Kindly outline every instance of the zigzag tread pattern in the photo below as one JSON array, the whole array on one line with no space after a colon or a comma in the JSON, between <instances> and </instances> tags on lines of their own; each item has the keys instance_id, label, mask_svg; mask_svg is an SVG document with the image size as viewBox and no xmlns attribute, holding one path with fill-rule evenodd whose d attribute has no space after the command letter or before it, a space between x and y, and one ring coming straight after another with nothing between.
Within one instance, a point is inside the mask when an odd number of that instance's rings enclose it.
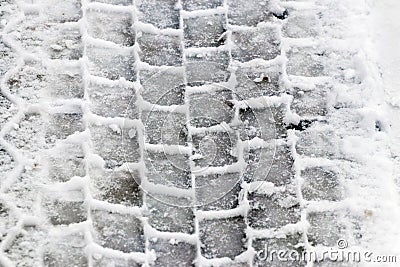
<instances>
[{"instance_id":1,"label":"zigzag tread pattern","mask_svg":"<svg viewBox=\"0 0 400 267\"><path fill-rule=\"evenodd\" d=\"M326 8L326 1L164 0L128 0L9 1L1 1L0 13L2 17L0 47L1 110L0 153L0 266L266 266L258 252L265 248L313 251L322 246L333 248L339 238L356 239L354 219L344 206L347 171L353 167L351 162L343 158L337 144L341 134L329 121L338 112L331 100L336 84L353 85L356 78L344 75L342 69L347 67L346 50L338 59L324 40L334 38L325 32L333 12ZM287 262L271 261L268 266L305 266L308 262ZM315 266L340 266L327 262L310 262Z\"/></svg>"}]
</instances>

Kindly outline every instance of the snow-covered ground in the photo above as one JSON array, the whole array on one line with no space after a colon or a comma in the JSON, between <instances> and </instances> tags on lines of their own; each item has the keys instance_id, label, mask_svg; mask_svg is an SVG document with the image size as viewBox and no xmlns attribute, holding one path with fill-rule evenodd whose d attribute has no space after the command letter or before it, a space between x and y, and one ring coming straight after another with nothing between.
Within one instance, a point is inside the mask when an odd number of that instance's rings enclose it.
<instances>
[{"instance_id":1,"label":"snow-covered ground","mask_svg":"<svg viewBox=\"0 0 400 267\"><path fill-rule=\"evenodd\" d=\"M356 26L364 29L366 40L364 44L365 55L369 63L366 67L368 84L366 93L359 96L369 100L365 112L366 120L374 120L378 119L384 123L384 131L370 136L363 145L373 153L367 157L364 152L360 150L360 156L364 156L366 165L364 170L367 174L366 179L368 186L358 189L364 192L365 206L373 207L372 217L366 221L366 228L364 241L369 249L383 255L400 255L400 249L400 202L400 91L400 23L398 16L400 9L400 2L395 0L384 0L380 1L367 1L367 21ZM381 263L376 266L386 266Z\"/></svg>"},{"instance_id":2,"label":"snow-covered ground","mask_svg":"<svg viewBox=\"0 0 400 267\"><path fill-rule=\"evenodd\" d=\"M347 247L351 251L372 251L371 257L396 255L400 261L400 57L400 23L396 16L400 9L399 0L306 0L302 1L226 0L64 0L20 1L0 0L0 87L0 266L284 266L342 266L340 261L302 262L267 262L257 256L266 248L322 253ZM385 266L390 263L367 262L359 264Z\"/></svg>"}]
</instances>

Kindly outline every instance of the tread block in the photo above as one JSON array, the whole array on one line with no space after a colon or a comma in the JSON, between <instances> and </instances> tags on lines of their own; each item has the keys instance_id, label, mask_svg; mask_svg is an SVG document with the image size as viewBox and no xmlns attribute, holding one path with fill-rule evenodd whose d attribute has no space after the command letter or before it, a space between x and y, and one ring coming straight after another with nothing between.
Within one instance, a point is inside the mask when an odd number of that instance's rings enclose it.
<instances>
[{"instance_id":1,"label":"tread block","mask_svg":"<svg viewBox=\"0 0 400 267\"><path fill-rule=\"evenodd\" d=\"M47 158L48 162L48 171L49 177L52 182L67 182L71 177L78 176L82 177L86 175L85 169L84 154L81 146L76 144L68 143L64 143L59 147L57 147L53 150L49 154Z\"/></svg>"},{"instance_id":2,"label":"tread block","mask_svg":"<svg viewBox=\"0 0 400 267\"><path fill-rule=\"evenodd\" d=\"M134 45L135 41L135 33L133 27L132 28L133 20L131 13L103 11L88 9L86 13L87 15L87 22L88 34L92 37L109 41L122 45L126 46L130 46Z\"/></svg>"},{"instance_id":3,"label":"tread block","mask_svg":"<svg viewBox=\"0 0 400 267\"><path fill-rule=\"evenodd\" d=\"M42 177L43 173L41 168L36 167L33 165L31 169L29 167L24 170L19 174L18 179L15 183L11 184L7 191L5 195L5 200L10 203L9 207L12 208L16 206L21 212L25 216L34 216L38 204L40 204L38 201L38 197L41 192L40 183L38 180ZM32 177L38 177L37 179L33 179ZM32 155L30 152L27 156ZM37 151L34 152L37 153Z\"/></svg>"},{"instance_id":4,"label":"tread block","mask_svg":"<svg viewBox=\"0 0 400 267\"><path fill-rule=\"evenodd\" d=\"M18 40L22 47L30 52L34 51L41 48L43 46L46 34L51 33L51 30L62 24L52 24L44 26L44 25L36 20L37 14L33 17L32 14L27 15L27 19L31 19L33 21L28 25L24 23L17 26L19 31L24 33Z\"/></svg>"},{"instance_id":5,"label":"tread block","mask_svg":"<svg viewBox=\"0 0 400 267\"><path fill-rule=\"evenodd\" d=\"M196 194L196 205L202 210L226 210L233 209L237 207L239 203L239 196L241 189L240 185L241 179L240 173L230 173L219 175L219 174L204 176L196 176L196 186L195 190Z\"/></svg>"},{"instance_id":6,"label":"tread block","mask_svg":"<svg viewBox=\"0 0 400 267\"><path fill-rule=\"evenodd\" d=\"M81 70L78 68L68 68L67 71L65 67L62 68L55 68L50 70L46 78L49 84L46 88L47 94L52 98L61 98L65 99L78 98L83 98L84 94L83 82Z\"/></svg>"},{"instance_id":7,"label":"tread block","mask_svg":"<svg viewBox=\"0 0 400 267\"><path fill-rule=\"evenodd\" d=\"M268 173L273 163L273 159L274 151L271 147L271 149L255 149L244 152L244 159L247 164L246 168L243 174L244 181L248 182L261 181L268 181Z\"/></svg>"},{"instance_id":8,"label":"tread block","mask_svg":"<svg viewBox=\"0 0 400 267\"><path fill-rule=\"evenodd\" d=\"M257 137L267 141L274 139L284 138L287 134L287 130L285 121L285 117L287 109L286 105L281 104L278 106L271 106L266 108L256 109L247 108L243 108L239 110L239 117L241 121L240 130L240 137L244 140L248 140Z\"/></svg>"},{"instance_id":9,"label":"tread block","mask_svg":"<svg viewBox=\"0 0 400 267\"><path fill-rule=\"evenodd\" d=\"M145 127L145 139L147 143L154 144L179 145L185 145L187 140L186 115L181 113L173 112L167 112L154 110L152 111L143 111L142 116L143 123Z\"/></svg>"},{"instance_id":10,"label":"tread block","mask_svg":"<svg viewBox=\"0 0 400 267\"><path fill-rule=\"evenodd\" d=\"M232 218L221 219L217 220L201 221L199 227L199 232L201 244L201 255L208 259L226 257L233 259L245 251L245 244L246 234L245 236L246 225L243 217L234 217Z\"/></svg>"},{"instance_id":11,"label":"tread block","mask_svg":"<svg viewBox=\"0 0 400 267\"><path fill-rule=\"evenodd\" d=\"M275 58L281 54L280 43L280 39L278 30L274 27L264 27L253 30L249 30L233 31L232 34L233 47L232 50L232 58L241 62L245 62L260 58L266 60L271 60Z\"/></svg>"},{"instance_id":12,"label":"tread block","mask_svg":"<svg viewBox=\"0 0 400 267\"><path fill-rule=\"evenodd\" d=\"M16 72L11 75L7 80L7 85L11 93L14 94L30 103L38 103L43 92L43 84L46 80L46 71L43 65L37 62L33 61L25 61L25 64Z\"/></svg>"},{"instance_id":13,"label":"tread block","mask_svg":"<svg viewBox=\"0 0 400 267\"><path fill-rule=\"evenodd\" d=\"M44 53L44 56L51 59L72 60L77 60L82 57L83 49L83 45L79 27L75 25L60 23L45 23L33 19L33 21L28 24L24 24L20 25L18 30L23 34L18 40L22 47L28 51L34 53ZM28 16L27 20L29 20Z\"/></svg>"},{"instance_id":14,"label":"tread block","mask_svg":"<svg viewBox=\"0 0 400 267\"><path fill-rule=\"evenodd\" d=\"M157 258L153 266L174 267L189 267L193 266L193 263L196 258L196 249L194 245L183 242L178 241L157 239L158 240L150 240L149 249L151 250L155 250L156 254L157 254Z\"/></svg>"},{"instance_id":15,"label":"tread block","mask_svg":"<svg viewBox=\"0 0 400 267\"><path fill-rule=\"evenodd\" d=\"M121 50L116 52L116 49L103 47L103 48L91 46L87 48L87 56L89 60L89 73L92 75L98 76L112 80L117 80L121 78L124 78L129 81L136 81L135 60L133 53L134 52Z\"/></svg>"},{"instance_id":16,"label":"tread block","mask_svg":"<svg viewBox=\"0 0 400 267\"><path fill-rule=\"evenodd\" d=\"M302 194L304 199L309 200L319 200L338 201L342 199L342 194L343 194L339 179L338 174L330 170L320 167L315 167L311 168L308 168L302 171L301 175L304 180L302 187Z\"/></svg>"},{"instance_id":17,"label":"tread block","mask_svg":"<svg viewBox=\"0 0 400 267\"><path fill-rule=\"evenodd\" d=\"M132 163L140 161L140 150L137 129L135 128L126 128L122 129L118 128L114 128L114 125L90 125L90 131L92 136L92 140L94 148L94 152L102 157L105 162L105 168L113 168L121 166L124 163Z\"/></svg>"},{"instance_id":18,"label":"tread block","mask_svg":"<svg viewBox=\"0 0 400 267\"><path fill-rule=\"evenodd\" d=\"M236 95L237 95L238 99L243 100L251 98L255 98L263 96L269 96L278 95L283 93L279 83L280 82L279 78L281 74L281 65L277 65L267 68L237 68L239 69L235 72L237 84L234 90Z\"/></svg>"},{"instance_id":19,"label":"tread block","mask_svg":"<svg viewBox=\"0 0 400 267\"><path fill-rule=\"evenodd\" d=\"M306 266L306 262L298 260L292 260L291 257L295 257L297 255L300 257L304 251L304 247L301 246L302 240L301 234L296 234L283 237L278 237L262 239L256 239L252 241L252 245L256 252L254 259L253 266L258 267L268 266L275 267L299 267ZM287 252L285 256L279 255L279 251L283 251ZM288 254L292 252L293 250L293 254Z\"/></svg>"},{"instance_id":20,"label":"tread block","mask_svg":"<svg viewBox=\"0 0 400 267\"><path fill-rule=\"evenodd\" d=\"M67 0L63 1L53 0L49 0L45 2L45 6L43 9L44 14L46 15L49 21L54 22L62 23L67 22L76 22L82 17L81 2L80 0Z\"/></svg>"},{"instance_id":21,"label":"tread block","mask_svg":"<svg viewBox=\"0 0 400 267\"><path fill-rule=\"evenodd\" d=\"M187 81L189 86L215 82L215 83L222 82L226 82L230 76L230 72L228 71L229 59L229 53L226 51L216 51L218 52L197 53L193 53L187 54L186 71Z\"/></svg>"},{"instance_id":22,"label":"tread block","mask_svg":"<svg viewBox=\"0 0 400 267\"><path fill-rule=\"evenodd\" d=\"M237 136L232 132L211 132L203 134L194 134L192 137L192 141L194 148L196 158L193 160L196 166L200 167L221 166L230 165L237 161L237 156L235 156L235 149L237 141Z\"/></svg>"},{"instance_id":23,"label":"tread block","mask_svg":"<svg viewBox=\"0 0 400 267\"><path fill-rule=\"evenodd\" d=\"M87 217L87 212L86 207L84 203L84 197L81 191L68 191L67 193L60 195L48 193L44 204L46 211L50 221L54 225L67 225L75 223L79 223L85 221Z\"/></svg>"},{"instance_id":24,"label":"tread block","mask_svg":"<svg viewBox=\"0 0 400 267\"><path fill-rule=\"evenodd\" d=\"M288 184L293 181L294 175L293 165L294 161L292 154L289 147L285 145L276 146L272 164L269 172L267 176L267 181L274 183L276 185L284 185Z\"/></svg>"},{"instance_id":25,"label":"tread block","mask_svg":"<svg viewBox=\"0 0 400 267\"><path fill-rule=\"evenodd\" d=\"M160 231L167 232L181 232L190 234L194 232L194 216L193 211L191 205L191 200L184 198L160 195L149 195L146 202L149 212L149 224L154 228ZM168 204L170 203L174 203L174 205Z\"/></svg>"},{"instance_id":26,"label":"tread block","mask_svg":"<svg viewBox=\"0 0 400 267\"><path fill-rule=\"evenodd\" d=\"M189 11L199 10L212 9L219 7L223 5L223 0L183 0L182 2L184 10Z\"/></svg>"},{"instance_id":27,"label":"tread block","mask_svg":"<svg viewBox=\"0 0 400 267\"><path fill-rule=\"evenodd\" d=\"M336 157L338 154L338 146L339 142L338 138L333 130L329 129L323 129L323 124L318 123L314 123L312 126L301 132L298 132L297 135L299 139L296 143L296 149L299 154L310 157L323 157L331 159Z\"/></svg>"},{"instance_id":28,"label":"tread block","mask_svg":"<svg viewBox=\"0 0 400 267\"><path fill-rule=\"evenodd\" d=\"M139 54L141 61L149 64L155 66L178 66L182 65L182 55L181 42L179 36L159 35L148 33L142 32L141 36L138 37L138 41L140 49Z\"/></svg>"},{"instance_id":29,"label":"tread block","mask_svg":"<svg viewBox=\"0 0 400 267\"><path fill-rule=\"evenodd\" d=\"M225 39L224 34L226 31L226 20L224 14L217 14L204 17L198 17L188 18L184 19L184 31L185 47L216 47L224 44Z\"/></svg>"},{"instance_id":30,"label":"tread block","mask_svg":"<svg viewBox=\"0 0 400 267\"><path fill-rule=\"evenodd\" d=\"M145 248L145 242L143 232L143 227L141 221L132 215L126 214L111 213L111 212L99 210L93 210L92 213L93 225L96 232L94 238L97 243L105 248L121 251L125 253L136 252L144 252Z\"/></svg>"},{"instance_id":31,"label":"tread block","mask_svg":"<svg viewBox=\"0 0 400 267\"><path fill-rule=\"evenodd\" d=\"M327 246L336 247L338 240L344 236L346 236L345 233L346 228L340 221L341 216L338 212L332 211L326 211L328 212L312 213L307 214L307 220L310 224L307 234L308 241L314 246L318 245L322 245Z\"/></svg>"},{"instance_id":32,"label":"tread block","mask_svg":"<svg viewBox=\"0 0 400 267\"><path fill-rule=\"evenodd\" d=\"M64 139L73 134L77 132L83 131L83 124L82 119L83 115L81 110L76 110L69 113L56 113L50 114L50 120L48 129L47 129L45 138L47 143L53 143L57 140Z\"/></svg>"},{"instance_id":33,"label":"tread block","mask_svg":"<svg viewBox=\"0 0 400 267\"><path fill-rule=\"evenodd\" d=\"M41 115L37 114L25 114L25 115L20 122L17 129L13 129L5 135L5 140L11 144L18 149L24 151L28 151L32 152L37 151L42 148L43 148L44 144L44 134L39 130L43 125L43 120Z\"/></svg>"},{"instance_id":34,"label":"tread block","mask_svg":"<svg viewBox=\"0 0 400 267\"><path fill-rule=\"evenodd\" d=\"M325 116L328 111L328 106L327 99L328 89L323 88L318 86L314 89L309 91L305 91L295 90L297 91L295 95L294 99L291 105L291 109L301 116L310 116L314 117L319 116Z\"/></svg>"},{"instance_id":35,"label":"tread block","mask_svg":"<svg viewBox=\"0 0 400 267\"><path fill-rule=\"evenodd\" d=\"M316 15L314 10L312 11L302 10L301 12L297 11L290 12L290 13L282 29L282 32L285 37L292 38L305 38L316 37L321 29L321 26Z\"/></svg>"},{"instance_id":36,"label":"tread block","mask_svg":"<svg viewBox=\"0 0 400 267\"><path fill-rule=\"evenodd\" d=\"M98 84L94 83L89 83L88 88L89 97L91 104L91 111L97 115L105 117L122 117L132 119L139 119L138 110L136 105L136 101L135 88L127 86Z\"/></svg>"},{"instance_id":37,"label":"tread block","mask_svg":"<svg viewBox=\"0 0 400 267\"><path fill-rule=\"evenodd\" d=\"M23 228L24 234L17 234L14 238L13 236L12 242L8 248L2 254L9 259L16 266L43 266L43 250L41 250L44 238L43 233L39 233L38 229L35 227L29 227L27 226ZM14 227L18 223L16 222L11 226ZM11 230L7 233L12 233L13 229L8 229ZM2 239L3 243L6 239Z\"/></svg>"},{"instance_id":38,"label":"tread block","mask_svg":"<svg viewBox=\"0 0 400 267\"><path fill-rule=\"evenodd\" d=\"M85 242L83 233L77 233L68 236L56 237L51 237L49 243L45 246L43 260L44 266L52 267L65 266L80 266L84 267L89 266L85 251Z\"/></svg>"},{"instance_id":39,"label":"tread block","mask_svg":"<svg viewBox=\"0 0 400 267\"><path fill-rule=\"evenodd\" d=\"M229 124L233 119L235 111L232 102L233 98L231 90L219 90L215 92L202 93L198 94L191 94L189 97L189 101L190 105L189 110L190 122L192 126L197 127L208 127L220 124L223 122ZM220 89L219 85L214 87L217 89Z\"/></svg>"},{"instance_id":40,"label":"tread block","mask_svg":"<svg viewBox=\"0 0 400 267\"><path fill-rule=\"evenodd\" d=\"M185 88L184 77L184 68L169 68L165 70L160 69L152 70L144 70L140 71L141 83L143 88L141 94L144 100L154 104L166 106L177 105L183 105L184 103Z\"/></svg>"},{"instance_id":41,"label":"tread block","mask_svg":"<svg viewBox=\"0 0 400 267\"><path fill-rule=\"evenodd\" d=\"M286 54L288 59L287 66L287 73L290 75L313 77L323 76L327 75L324 65L324 59L326 60L325 52L320 49L316 48L308 47L292 47Z\"/></svg>"},{"instance_id":42,"label":"tread block","mask_svg":"<svg viewBox=\"0 0 400 267\"><path fill-rule=\"evenodd\" d=\"M163 153L149 151L145 151L145 162L147 171L146 175L148 180L153 183L158 184L180 188L186 189L191 187L191 177L189 161L189 156L182 154L177 154L171 155L161 152Z\"/></svg>"},{"instance_id":43,"label":"tread block","mask_svg":"<svg viewBox=\"0 0 400 267\"><path fill-rule=\"evenodd\" d=\"M268 10L269 6L270 0L228 0L229 11L228 14L229 23L235 25L257 26L258 23L269 20L273 17L272 13Z\"/></svg>"},{"instance_id":44,"label":"tread block","mask_svg":"<svg viewBox=\"0 0 400 267\"><path fill-rule=\"evenodd\" d=\"M55 201L52 205L53 211L55 213L50 215L50 220L53 225L67 225L75 223L79 223L86 220L86 213L85 208L82 201L73 201L63 202L59 201Z\"/></svg>"},{"instance_id":45,"label":"tread block","mask_svg":"<svg viewBox=\"0 0 400 267\"><path fill-rule=\"evenodd\" d=\"M44 45L46 51L51 59L75 60L79 60L83 54L83 45L80 30L78 27L65 27L55 26L44 32L48 37Z\"/></svg>"},{"instance_id":46,"label":"tread block","mask_svg":"<svg viewBox=\"0 0 400 267\"><path fill-rule=\"evenodd\" d=\"M286 133L286 131L284 132L277 133L277 130L280 130L279 126L281 126L280 123L283 123L281 118L273 116L276 114L275 109L271 107L272 108L260 109L255 109L247 108L239 110L240 126L239 124L240 137L243 141L252 139L256 137L267 141L277 138L282 134L282 135Z\"/></svg>"},{"instance_id":47,"label":"tread block","mask_svg":"<svg viewBox=\"0 0 400 267\"><path fill-rule=\"evenodd\" d=\"M124 171L105 170L101 170L98 168L90 169L90 175L92 184L94 189L92 193L94 198L114 204L119 204L127 206L134 206L138 207L142 206L142 192L140 186L141 180L139 172L134 170Z\"/></svg>"},{"instance_id":48,"label":"tread block","mask_svg":"<svg viewBox=\"0 0 400 267\"><path fill-rule=\"evenodd\" d=\"M141 0L139 6L139 10L142 14L139 14L139 20L145 23L151 24L160 29L164 29L168 28L179 29L179 17L180 19L179 11L176 0Z\"/></svg>"},{"instance_id":49,"label":"tread block","mask_svg":"<svg viewBox=\"0 0 400 267\"><path fill-rule=\"evenodd\" d=\"M260 229L279 228L284 226L288 224L292 224L296 223L300 221L300 211L299 204L295 195L290 193L285 192L283 193L274 193L271 195L264 195L256 193L249 194L249 199L251 207L252 207L248 214L249 226L253 228Z\"/></svg>"}]
</instances>

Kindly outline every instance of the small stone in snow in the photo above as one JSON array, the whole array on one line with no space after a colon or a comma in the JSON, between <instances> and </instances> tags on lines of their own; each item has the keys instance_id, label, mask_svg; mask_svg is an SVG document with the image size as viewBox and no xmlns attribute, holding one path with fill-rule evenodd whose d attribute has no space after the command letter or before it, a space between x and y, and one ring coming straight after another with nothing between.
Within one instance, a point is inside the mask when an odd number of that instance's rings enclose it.
<instances>
[{"instance_id":1,"label":"small stone in snow","mask_svg":"<svg viewBox=\"0 0 400 267\"><path fill-rule=\"evenodd\" d=\"M130 138L134 138L136 135L136 131L134 129L130 129L128 133L128 135Z\"/></svg>"},{"instance_id":2,"label":"small stone in snow","mask_svg":"<svg viewBox=\"0 0 400 267\"><path fill-rule=\"evenodd\" d=\"M263 78L263 74L262 76L254 79L253 81L257 83L258 83L262 82Z\"/></svg>"},{"instance_id":3,"label":"small stone in snow","mask_svg":"<svg viewBox=\"0 0 400 267\"><path fill-rule=\"evenodd\" d=\"M50 46L50 48L56 51L62 51L63 49L63 47L59 45L54 44Z\"/></svg>"},{"instance_id":4,"label":"small stone in snow","mask_svg":"<svg viewBox=\"0 0 400 267\"><path fill-rule=\"evenodd\" d=\"M109 127L115 132L119 134L121 133L121 131L118 125L114 124L110 124Z\"/></svg>"},{"instance_id":5,"label":"small stone in snow","mask_svg":"<svg viewBox=\"0 0 400 267\"><path fill-rule=\"evenodd\" d=\"M175 245L179 243L179 241L175 239L170 239L169 243L172 245Z\"/></svg>"},{"instance_id":6,"label":"small stone in snow","mask_svg":"<svg viewBox=\"0 0 400 267\"><path fill-rule=\"evenodd\" d=\"M261 74L260 77L254 79L253 81L257 83L264 82L264 81L269 82L270 82L270 78L268 76L264 76L264 74Z\"/></svg>"},{"instance_id":7,"label":"small stone in snow","mask_svg":"<svg viewBox=\"0 0 400 267\"><path fill-rule=\"evenodd\" d=\"M69 49L73 48L74 42L71 40L65 40L64 42L67 48Z\"/></svg>"}]
</instances>

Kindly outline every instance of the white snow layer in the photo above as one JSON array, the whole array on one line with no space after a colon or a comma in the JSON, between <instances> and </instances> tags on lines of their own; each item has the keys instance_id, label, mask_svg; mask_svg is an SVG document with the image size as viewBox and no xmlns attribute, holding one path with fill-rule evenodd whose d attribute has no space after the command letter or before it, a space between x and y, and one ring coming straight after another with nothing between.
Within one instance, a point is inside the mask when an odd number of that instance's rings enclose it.
<instances>
[{"instance_id":1,"label":"white snow layer","mask_svg":"<svg viewBox=\"0 0 400 267\"><path fill-rule=\"evenodd\" d=\"M399 48L400 40L400 22L397 15L400 10L400 2L396 0L386 0L374 1L368 0L367 5L368 16L365 25L361 19L358 24L354 17L354 28L364 32L365 37L363 47L367 63L359 68L366 68L367 74L364 78L365 92L360 92L360 96L366 103L363 112L365 126L378 121L382 128L382 132L375 132L364 138L359 137L352 140L347 150L359 159L366 168L362 171L366 176L358 178L360 182L358 190L364 207L373 211L371 218L365 221L363 237L365 247L376 254L387 255L400 255L400 200L399 196L400 174L400 91L400 52Z\"/></svg>"}]
</instances>

